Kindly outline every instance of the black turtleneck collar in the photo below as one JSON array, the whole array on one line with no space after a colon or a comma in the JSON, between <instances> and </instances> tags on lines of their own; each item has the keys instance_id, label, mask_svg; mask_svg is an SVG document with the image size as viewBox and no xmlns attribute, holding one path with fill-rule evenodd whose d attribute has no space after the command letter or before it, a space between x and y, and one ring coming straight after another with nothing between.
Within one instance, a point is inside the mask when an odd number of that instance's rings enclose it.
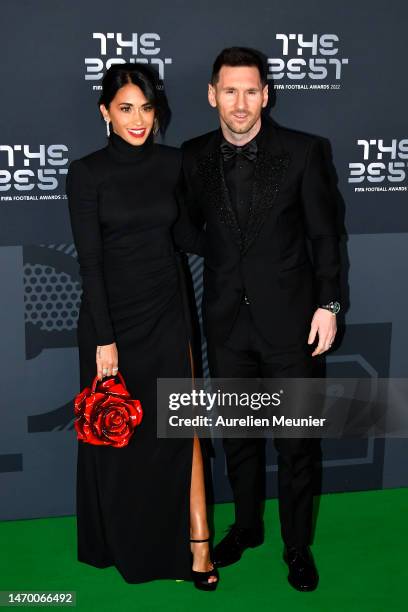
<instances>
[{"instance_id":1,"label":"black turtleneck collar","mask_svg":"<svg viewBox=\"0 0 408 612\"><path fill-rule=\"evenodd\" d=\"M108 149L119 161L130 162L135 161L147 155L152 151L154 140L153 132L151 131L148 137L142 145L132 145L114 132L111 131L108 144Z\"/></svg>"}]
</instances>

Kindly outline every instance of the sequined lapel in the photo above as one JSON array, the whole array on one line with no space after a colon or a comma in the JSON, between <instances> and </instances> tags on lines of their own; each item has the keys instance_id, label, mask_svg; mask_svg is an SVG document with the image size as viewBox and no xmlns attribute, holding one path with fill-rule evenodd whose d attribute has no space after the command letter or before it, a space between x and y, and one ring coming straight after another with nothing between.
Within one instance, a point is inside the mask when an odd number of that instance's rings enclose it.
<instances>
[{"instance_id":1,"label":"sequined lapel","mask_svg":"<svg viewBox=\"0 0 408 612\"><path fill-rule=\"evenodd\" d=\"M227 186L224 177L222 157L219 148L218 142L216 147L208 153L198 159L197 166L198 172L201 178L210 205L215 205L221 222L229 228L237 245L242 249L242 241L241 232L236 215L231 203Z\"/></svg>"},{"instance_id":2,"label":"sequined lapel","mask_svg":"<svg viewBox=\"0 0 408 612\"><path fill-rule=\"evenodd\" d=\"M277 154L261 147L258 152L254 176L252 200L248 214L248 220L245 233L242 240L241 251L245 253L257 238L270 210L273 206L280 189L290 163L290 157L288 153L283 151Z\"/></svg>"}]
</instances>

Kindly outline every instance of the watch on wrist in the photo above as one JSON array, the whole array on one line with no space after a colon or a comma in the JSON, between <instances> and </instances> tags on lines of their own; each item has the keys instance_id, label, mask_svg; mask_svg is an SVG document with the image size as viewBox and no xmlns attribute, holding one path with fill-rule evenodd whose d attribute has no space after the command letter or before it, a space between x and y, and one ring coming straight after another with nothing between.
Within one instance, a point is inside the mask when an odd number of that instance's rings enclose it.
<instances>
[{"instance_id":1,"label":"watch on wrist","mask_svg":"<svg viewBox=\"0 0 408 612\"><path fill-rule=\"evenodd\" d=\"M332 301L327 304L321 305L319 305L319 308L325 309L330 311L332 314L337 315L340 310L340 303L337 301Z\"/></svg>"}]
</instances>

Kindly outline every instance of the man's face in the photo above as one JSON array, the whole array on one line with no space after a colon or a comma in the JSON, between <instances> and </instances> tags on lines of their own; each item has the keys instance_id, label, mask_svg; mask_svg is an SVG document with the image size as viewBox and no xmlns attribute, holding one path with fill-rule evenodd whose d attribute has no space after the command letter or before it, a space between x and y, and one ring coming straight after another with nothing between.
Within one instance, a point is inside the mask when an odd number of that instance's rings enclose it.
<instances>
[{"instance_id":1,"label":"man's face","mask_svg":"<svg viewBox=\"0 0 408 612\"><path fill-rule=\"evenodd\" d=\"M268 88L266 84L263 88L258 68L254 66L240 66L236 67L222 66L217 83L213 86L209 84L208 97L211 106L218 109L221 125L227 128L234 134L246 134L260 121L261 111L267 104L268 98Z\"/></svg>"}]
</instances>

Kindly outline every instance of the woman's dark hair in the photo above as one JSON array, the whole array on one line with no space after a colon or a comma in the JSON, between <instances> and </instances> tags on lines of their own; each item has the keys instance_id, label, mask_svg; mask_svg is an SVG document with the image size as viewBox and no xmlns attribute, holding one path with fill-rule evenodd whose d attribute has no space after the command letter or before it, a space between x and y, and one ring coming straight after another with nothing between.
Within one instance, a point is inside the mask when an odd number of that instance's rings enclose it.
<instances>
[{"instance_id":1,"label":"woman's dark hair","mask_svg":"<svg viewBox=\"0 0 408 612\"><path fill-rule=\"evenodd\" d=\"M220 71L223 65L234 67L241 66L253 66L259 69L261 81L263 85L267 85L267 67L265 59L260 52L250 48L242 47L231 47L222 50L215 60L212 71L211 80L211 84L215 86L218 81Z\"/></svg>"},{"instance_id":2,"label":"woman's dark hair","mask_svg":"<svg viewBox=\"0 0 408 612\"><path fill-rule=\"evenodd\" d=\"M163 86L160 82L158 74L151 68L144 65L131 63L124 63L120 64L113 64L106 72L102 80L102 92L98 101L98 107L101 103L108 109L118 90L127 84L131 83L139 87L148 101L155 108L155 116L158 121L160 131L164 133L168 125L170 117L170 111Z\"/></svg>"}]
</instances>

